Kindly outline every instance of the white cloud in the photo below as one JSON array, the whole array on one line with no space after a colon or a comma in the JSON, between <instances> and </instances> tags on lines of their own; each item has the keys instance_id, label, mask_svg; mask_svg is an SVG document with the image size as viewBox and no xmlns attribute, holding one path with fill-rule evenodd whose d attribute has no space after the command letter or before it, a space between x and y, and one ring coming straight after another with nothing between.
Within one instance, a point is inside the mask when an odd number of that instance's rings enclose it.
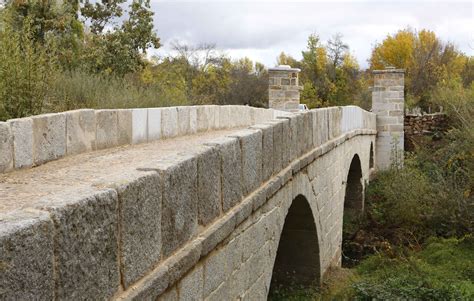
<instances>
[{"instance_id":1,"label":"white cloud","mask_svg":"<svg viewBox=\"0 0 474 301\"><path fill-rule=\"evenodd\" d=\"M278 54L283 51L300 59L302 49L306 48L306 39L310 33L315 32L325 41L336 33L341 33L362 66L367 66L367 60L374 44L383 40L386 36L408 26L417 29L425 28L433 30L444 40L454 42L463 52L473 55L474 37L473 2L435 1L354 1L350 2L334 1L300 1L296 2L280 1L160 1L152 1L152 7L155 12L155 24L164 45L157 53L168 53L171 40L179 40L194 44L205 43L214 43L235 58L246 56L270 66L274 65Z\"/></svg>"}]
</instances>

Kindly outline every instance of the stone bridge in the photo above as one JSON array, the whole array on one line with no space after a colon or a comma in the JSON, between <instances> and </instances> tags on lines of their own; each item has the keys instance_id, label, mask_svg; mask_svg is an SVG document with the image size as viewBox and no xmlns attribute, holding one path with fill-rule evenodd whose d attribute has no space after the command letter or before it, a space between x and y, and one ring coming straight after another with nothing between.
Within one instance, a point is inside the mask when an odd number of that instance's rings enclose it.
<instances>
[{"instance_id":1,"label":"stone bridge","mask_svg":"<svg viewBox=\"0 0 474 301\"><path fill-rule=\"evenodd\" d=\"M240 106L203 106L118 110L82 110L11 120L0 124L0 202L0 300L74 300L78 299L153 300L265 300L271 286L291 281L302 284L320 282L330 267L340 265L343 219L363 209L363 193L372 173L395 160L391 151L403 120L396 112L403 109L403 74L398 70L376 71L373 95L373 110L377 115L354 106L326 108L302 112L289 112ZM292 81L278 83L272 78L271 85L291 85ZM277 78L285 71L277 69Z\"/></svg>"}]
</instances>

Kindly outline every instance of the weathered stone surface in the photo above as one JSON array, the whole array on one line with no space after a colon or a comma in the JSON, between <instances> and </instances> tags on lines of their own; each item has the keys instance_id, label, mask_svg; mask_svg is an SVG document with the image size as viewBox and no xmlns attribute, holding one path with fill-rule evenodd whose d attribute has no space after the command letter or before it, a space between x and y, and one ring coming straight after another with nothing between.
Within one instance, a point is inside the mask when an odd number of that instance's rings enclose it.
<instances>
[{"instance_id":1,"label":"weathered stone surface","mask_svg":"<svg viewBox=\"0 0 474 301\"><path fill-rule=\"evenodd\" d=\"M342 134L341 133L342 108L340 107L330 107L332 108L328 108L329 126L329 139L332 139L337 137Z\"/></svg>"},{"instance_id":2,"label":"weathered stone surface","mask_svg":"<svg viewBox=\"0 0 474 301\"><path fill-rule=\"evenodd\" d=\"M233 125L233 120L230 119L231 113L231 106L219 106L219 124L221 129L231 128Z\"/></svg>"},{"instance_id":3,"label":"weathered stone surface","mask_svg":"<svg viewBox=\"0 0 474 301\"><path fill-rule=\"evenodd\" d=\"M49 211L55 226L55 247L56 299L106 299L112 296L119 287L119 279L117 233L118 200L116 192L112 190L93 191L88 189L82 189L75 192L67 192L49 197L45 197L35 206L40 209Z\"/></svg>"},{"instance_id":4,"label":"weathered stone surface","mask_svg":"<svg viewBox=\"0 0 474 301\"><path fill-rule=\"evenodd\" d=\"M81 153L91 151L96 149L96 119L94 110L88 109L81 109L83 110L78 110L66 112L66 133L67 135L66 140L66 150L68 155L72 155Z\"/></svg>"},{"instance_id":5,"label":"weathered stone surface","mask_svg":"<svg viewBox=\"0 0 474 301\"><path fill-rule=\"evenodd\" d=\"M197 133L197 107L195 106L190 106L189 109L190 119L190 123L189 134L193 134Z\"/></svg>"},{"instance_id":6,"label":"weathered stone surface","mask_svg":"<svg viewBox=\"0 0 474 301\"><path fill-rule=\"evenodd\" d=\"M52 222L47 213L39 211L18 211L7 213L0 213L0 299L5 300L50 300L54 299L54 284L53 267L54 263L53 244L54 227Z\"/></svg>"},{"instance_id":7,"label":"weathered stone surface","mask_svg":"<svg viewBox=\"0 0 474 301\"><path fill-rule=\"evenodd\" d=\"M219 153L217 147L210 147L203 152L203 153L199 155L197 164L198 168L198 221L200 225L207 225L218 217L222 211L221 192L221 158Z\"/></svg>"},{"instance_id":8,"label":"weathered stone surface","mask_svg":"<svg viewBox=\"0 0 474 301\"><path fill-rule=\"evenodd\" d=\"M163 204L162 223L163 243L162 252L165 258L195 235L197 228L198 215L197 170L197 159L192 157L179 160L176 163L164 168L158 167L163 178L164 183L163 190Z\"/></svg>"},{"instance_id":9,"label":"weathered stone surface","mask_svg":"<svg viewBox=\"0 0 474 301\"><path fill-rule=\"evenodd\" d=\"M161 130L162 136L163 138L167 138L176 137L177 136L179 132L178 125L178 112L176 107L171 107L169 108L162 108L161 111Z\"/></svg>"},{"instance_id":10,"label":"weathered stone surface","mask_svg":"<svg viewBox=\"0 0 474 301\"><path fill-rule=\"evenodd\" d=\"M215 122L215 116L213 116L211 110L211 106L198 106L197 109L197 131L200 132L204 132L209 130L212 129Z\"/></svg>"},{"instance_id":11,"label":"weathered stone surface","mask_svg":"<svg viewBox=\"0 0 474 301\"><path fill-rule=\"evenodd\" d=\"M153 141L161 139L162 135L161 128L161 109L159 108L149 108L148 111L148 141Z\"/></svg>"},{"instance_id":12,"label":"weathered stone surface","mask_svg":"<svg viewBox=\"0 0 474 301\"><path fill-rule=\"evenodd\" d=\"M172 292L169 296L167 292L160 296L167 288L169 283L168 266L164 265L160 265L160 266L153 270L150 275L146 276L143 280L134 287L130 288L128 294L118 299L120 300L155 301L159 295L161 300L175 300L177 299L167 299L168 297L172 298ZM176 290L173 291L176 293Z\"/></svg>"},{"instance_id":13,"label":"weathered stone surface","mask_svg":"<svg viewBox=\"0 0 474 301\"><path fill-rule=\"evenodd\" d=\"M177 107L178 113L178 136L187 135L191 133L190 120L190 107L182 106L181 107Z\"/></svg>"},{"instance_id":14,"label":"weathered stone surface","mask_svg":"<svg viewBox=\"0 0 474 301\"><path fill-rule=\"evenodd\" d=\"M116 110L95 110L96 118L96 143L97 149L104 149L117 146L119 143L118 115ZM126 141L121 137L120 142L130 143L131 140ZM121 117L129 112L124 110L120 114ZM121 125L120 133L125 133L124 129ZM131 138L131 121L130 123L130 140ZM125 120L127 118L122 118Z\"/></svg>"},{"instance_id":15,"label":"weathered stone surface","mask_svg":"<svg viewBox=\"0 0 474 301\"><path fill-rule=\"evenodd\" d=\"M231 214L227 214L218 220L212 225L203 233L202 233L200 237L202 241L202 250L201 257L206 256L210 252L234 230L235 226L236 216L235 212L231 212Z\"/></svg>"},{"instance_id":16,"label":"weathered stone surface","mask_svg":"<svg viewBox=\"0 0 474 301\"><path fill-rule=\"evenodd\" d=\"M13 147L13 138L11 129L9 123L5 122L0 122L0 173L8 171L12 169L14 160L13 158L14 154Z\"/></svg>"},{"instance_id":17,"label":"weathered stone surface","mask_svg":"<svg viewBox=\"0 0 474 301\"><path fill-rule=\"evenodd\" d=\"M248 194L260 186L262 182L262 132L258 130L243 130L233 135L233 137L239 138L240 145L242 153L242 186L244 195Z\"/></svg>"},{"instance_id":18,"label":"weathered stone surface","mask_svg":"<svg viewBox=\"0 0 474 301\"><path fill-rule=\"evenodd\" d=\"M132 112L132 144L146 143L148 138L147 132L148 130L147 120L148 110L146 109L133 109Z\"/></svg>"},{"instance_id":19,"label":"weathered stone surface","mask_svg":"<svg viewBox=\"0 0 474 301\"><path fill-rule=\"evenodd\" d=\"M268 123L272 124L273 130L273 163L274 169L273 174L278 173L286 164L283 163L284 152L286 147L288 137L284 138L283 133L283 129L285 121L281 120L274 120Z\"/></svg>"},{"instance_id":20,"label":"weathered stone surface","mask_svg":"<svg viewBox=\"0 0 474 301\"><path fill-rule=\"evenodd\" d=\"M178 301L178 294L177 289L176 287L172 287L172 288L168 290L158 298L158 301Z\"/></svg>"},{"instance_id":21,"label":"weathered stone surface","mask_svg":"<svg viewBox=\"0 0 474 301\"><path fill-rule=\"evenodd\" d=\"M131 109L120 109L116 110L117 118L117 145L125 145L133 143L133 115Z\"/></svg>"},{"instance_id":22,"label":"weathered stone surface","mask_svg":"<svg viewBox=\"0 0 474 301\"><path fill-rule=\"evenodd\" d=\"M204 276L205 280L204 285L204 296L209 296L213 291L217 289L220 284L226 280L228 271L226 253L219 249L211 254L207 259L204 264Z\"/></svg>"},{"instance_id":23,"label":"weathered stone surface","mask_svg":"<svg viewBox=\"0 0 474 301\"><path fill-rule=\"evenodd\" d=\"M201 242L198 240L196 240L189 244L188 244L170 257L165 263L168 267L169 272L169 282L171 286L177 281L182 278L185 274L195 266L199 260L201 255Z\"/></svg>"},{"instance_id":24,"label":"weathered stone surface","mask_svg":"<svg viewBox=\"0 0 474 301\"><path fill-rule=\"evenodd\" d=\"M291 141L290 146L290 162L296 159L299 155L299 150L298 133L298 120L297 115L295 115L289 118L290 126L290 140L288 141Z\"/></svg>"},{"instance_id":25,"label":"weathered stone surface","mask_svg":"<svg viewBox=\"0 0 474 301\"><path fill-rule=\"evenodd\" d=\"M10 125L13 137L13 146L14 168L25 168L33 166L33 122L31 118L22 118L20 119L14 119L7 121ZM94 130L94 140L95 138L95 128Z\"/></svg>"},{"instance_id":26,"label":"weathered stone surface","mask_svg":"<svg viewBox=\"0 0 474 301\"><path fill-rule=\"evenodd\" d=\"M45 115L32 116L33 122L33 152L34 164L39 165L49 161L63 157L66 153L66 114L45 114Z\"/></svg>"},{"instance_id":27,"label":"weathered stone surface","mask_svg":"<svg viewBox=\"0 0 474 301\"><path fill-rule=\"evenodd\" d=\"M311 112L306 112L303 114L304 132L303 138L304 140L304 151L305 153L312 149L313 143L313 125L312 127L313 120Z\"/></svg>"},{"instance_id":28,"label":"weathered stone surface","mask_svg":"<svg viewBox=\"0 0 474 301\"><path fill-rule=\"evenodd\" d=\"M121 266L123 282L126 288L131 284L139 279L160 260L161 252L161 207L162 203L161 178L157 172L142 172L129 176L129 179L123 181L116 187L121 208L120 216L121 242L120 246L121 250Z\"/></svg>"},{"instance_id":29,"label":"weathered stone surface","mask_svg":"<svg viewBox=\"0 0 474 301\"><path fill-rule=\"evenodd\" d=\"M178 285L179 295L179 301L198 301L203 299L203 284L204 280L203 273L203 265L198 265L183 278Z\"/></svg>"},{"instance_id":30,"label":"weathered stone surface","mask_svg":"<svg viewBox=\"0 0 474 301\"><path fill-rule=\"evenodd\" d=\"M282 154L282 167L287 166L291 160L291 134L290 121L288 117L278 117L278 120L281 121L282 125L282 137L281 144L275 143L276 146L280 145L281 150Z\"/></svg>"},{"instance_id":31,"label":"weathered stone surface","mask_svg":"<svg viewBox=\"0 0 474 301\"><path fill-rule=\"evenodd\" d=\"M229 281L225 281L214 291L208 296L203 300L208 301L215 301L230 300L231 298L229 297L231 286L232 285Z\"/></svg>"},{"instance_id":32,"label":"weathered stone surface","mask_svg":"<svg viewBox=\"0 0 474 301\"><path fill-rule=\"evenodd\" d=\"M221 161L222 179L221 177L222 185L222 210L225 212L242 200L242 185L237 184L242 182L242 161L240 144L238 139L227 137L225 138L217 139L209 143L210 146L216 146L220 155Z\"/></svg>"},{"instance_id":33,"label":"weathered stone surface","mask_svg":"<svg viewBox=\"0 0 474 301\"><path fill-rule=\"evenodd\" d=\"M262 181L268 180L272 175L274 171L274 152L275 150L273 144L274 137L273 133L273 129L272 125L266 124L259 124L251 127L252 129L256 129L262 131L262 150L264 155L262 157Z\"/></svg>"}]
</instances>

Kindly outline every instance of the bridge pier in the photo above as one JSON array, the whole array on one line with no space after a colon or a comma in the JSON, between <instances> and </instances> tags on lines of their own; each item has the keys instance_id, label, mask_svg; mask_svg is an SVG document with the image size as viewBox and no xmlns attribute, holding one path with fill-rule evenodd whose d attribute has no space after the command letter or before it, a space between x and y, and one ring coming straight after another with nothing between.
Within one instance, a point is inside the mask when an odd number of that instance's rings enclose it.
<instances>
[{"instance_id":1,"label":"bridge pier","mask_svg":"<svg viewBox=\"0 0 474 301\"><path fill-rule=\"evenodd\" d=\"M399 167L403 165L404 149L404 70L390 67L384 70L373 70L374 80L374 86L372 92L372 112L376 114L377 133L375 162L377 171L387 169L393 166Z\"/></svg>"}]
</instances>

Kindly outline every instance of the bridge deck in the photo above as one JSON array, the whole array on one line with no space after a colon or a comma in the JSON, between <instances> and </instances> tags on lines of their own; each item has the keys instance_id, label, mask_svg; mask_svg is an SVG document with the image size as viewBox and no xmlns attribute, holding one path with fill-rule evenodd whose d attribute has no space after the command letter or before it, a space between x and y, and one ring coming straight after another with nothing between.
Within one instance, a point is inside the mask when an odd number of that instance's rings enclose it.
<instances>
[{"instance_id":1,"label":"bridge deck","mask_svg":"<svg viewBox=\"0 0 474 301\"><path fill-rule=\"evenodd\" d=\"M205 148L205 144L217 138L238 132L241 128L235 128L230 130L212 131L189 136L183 136L171 139L155 141L150 143L135 145L130 145L86 153L61 159L30 169L16 171L0 175L0 222L2 214L12 211L32 207L41 207L43 201L57 200L59 206L64 202L56 197L80 193L109 186L115 183L119 183L135 173L138 173L137 169L158 168L165 167L175 161L193 154Z\"/></svg>"}]
</instances>

